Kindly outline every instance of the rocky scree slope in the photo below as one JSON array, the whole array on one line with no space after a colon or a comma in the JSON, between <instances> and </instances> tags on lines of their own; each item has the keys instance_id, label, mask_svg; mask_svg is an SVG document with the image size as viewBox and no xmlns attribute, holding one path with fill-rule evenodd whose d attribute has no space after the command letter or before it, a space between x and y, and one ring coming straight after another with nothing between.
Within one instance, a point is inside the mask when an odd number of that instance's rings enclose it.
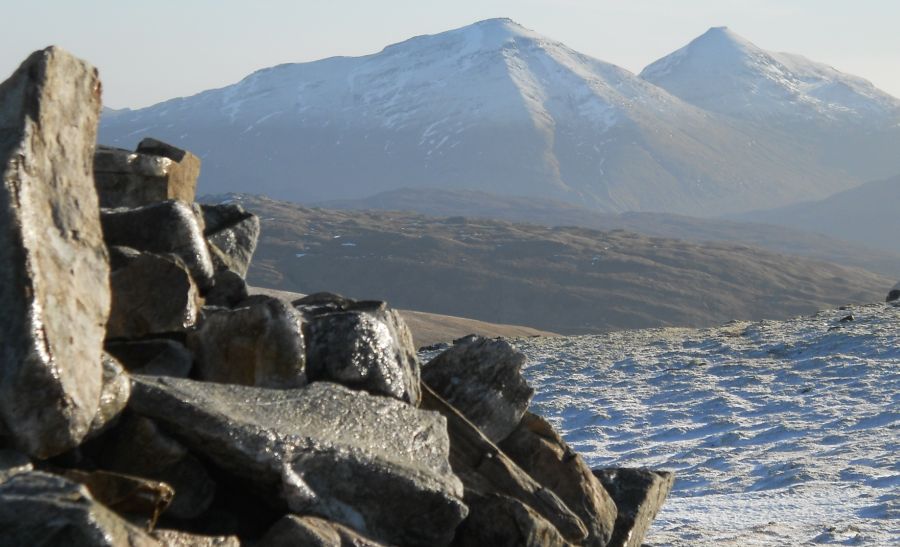
<instances>
[{"instance_id":1,"label":"rocky scree slope","mask_svg":"<svg viewBox=\"0 0 900 547\"><path fill-rule=\"evenodd\" d=\"M135 151L94 146L101 88L95 68L53 46L32 55L0 88L0 166L0 231L2 235L0 347L0 543L11 545L119 546L282 545L589 545L638 545L673 483L672 473L635 469L590 469L544 419L528 410L534 392L520 374L525 357L503 341L468 336L422 366L402 317L382 301L355 301L323 292L292 301L248 293L244 278L260 234L259 218L237 205L202 205L192 202L200 161L194 154L154 139L143 139Z\"/></svg>"}]
</instances>

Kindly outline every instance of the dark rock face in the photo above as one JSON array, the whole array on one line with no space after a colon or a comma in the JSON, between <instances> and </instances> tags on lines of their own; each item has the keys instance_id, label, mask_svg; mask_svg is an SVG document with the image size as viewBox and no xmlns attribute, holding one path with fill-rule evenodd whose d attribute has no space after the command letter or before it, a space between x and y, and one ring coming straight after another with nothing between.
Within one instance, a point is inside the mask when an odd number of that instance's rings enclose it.
<instances>
[{"instance_id":1,"label":"dark rock face","mask_svg":"<svg viewBox=\"0 0 900 547\"><path fill-rule=\"evenodd\" d=\"M470 513L466 520L460 525L453 543L454 547L567 547L572 545L561 536L557 529L536 512L521 502L511 497L494 494L467 496L466 500L470 508Z\"/></svg>"},{"instance_id":2,"label":"dark rock face","mask_svg":"<svg viewBox=\"0 0 900 547\"><path fill-rule=\"evenodd\" d=\"M49 457L73 447L84 437L95 414L101 390L101 358L103 331L109 310L108 263L98 219L98 205L91 172L100 104L100 85L95 68L53 46L32 54L8 80L0 84L0 176L0 308L0 418L16 446L36 457Z\"/></svg>"},{"instance_id":3,"label":"dark rock face","mask_svg":"<svg viewBox=\"0 0 900 547\"><path fill-rule=\"evenodd\" d=\"M596 479L581 457L571 449L543 418L526 411L520 425L498 445L504 452L533 478L545 487L553 491L587 526L589 535L582 545L600 547L606 546L613 532L617 514L616 504Z\"/></svg>"},{"instance_id":4,"label":"dark rock face","mask_svg":"<svg viewBox=\"0 0 900 547\"><path fill-rule=\"evenodd\" d=\"M298 390L275 390L165 378L135 377L130 408L161 423L185 445L205 456L226 471L249 480L271 500L281 499L292 512L312 514L350 526L362 534L384 542L414 545L448 545L456 527L467 513L461 500L464 489L448 463L449 444L444 418L384 397L375 397L321 381Z\"/></svg>"},{"instance_id":5,"label":"dark rock face","mask_svg":"<svg viewBox=\"0 0 900 547\"><path fill-rule=\"evenodd\" d=\"M193 154L153 139L145 139L139 144L136 152L109 147L99 146L94 156L93 170L96 187L101 207L108 208L126 207L133 208L171 199L192 203L195 196L196 181L200 172L200 160Z\"/></svg>"},{"instance_id":6,"label":"dark rock face","mask_svg":"<svg viewBox=\"0 0 900 547\"><path fill-rule=\"evenodd\" d=\"M900 288L895 287L895 288L891 290L888 294L886 298L886 302L893 302L900 301Z\"/></svg>"},{"instance_id":7,"label":"dark rock face","mask_svg":"<svg viewBox=\"0 0 900 547\"><path fill-rule=\"evenodd\" d=\"M161 338L159 339L147 339L136 341L110 341L106 343L106 350L118 360L128 372L136 374L169 376L176 377L188 377L193 365L193 356L187 348L182 344L173 340Z\"/></svg>"},{"instance_id":8,"label":"dark rock face","mask_svg":"<svg viewBox=\"0 0 900 547\"><path fill-rule=\"evenodd\" d=\"M88 436L93 436L100 433L117 419L119 415L125 408L130 397L131 383L121 364L112 356L104 352L102 359L102 386L98 409L97 413L92 421Z\"/></svg>"},{"instance_id":9,"label":"dark rock face","mask_svg":"<svg viewBox=\"0 0 900 547\"><path fill-rule=\"evenodd\" d=\"M199 378L207 381L276 388L298 388L307 382L304 373L305 351L301 315L288 304L270 297L259 296L248 299L234 310L207 308L199 328L188 335L188 345L194 352L196 359L196 373Z\"/></svg>"},{"instance_id":10,"label":"dark rock face","mask_svg":"<svg viewBox=\"0 0 900 547\"><path fill-rule=\"evenodd\" d=\"M231 308L235 307L249 296L247 284L239 274L231 270L226 269L215 273L213 287L207 292L205 300L206 305Z\"/></svg>"},{"instance_id":11,"label":"dark rock face","mask_svg":"<svg viewBox=\"0 0 900 547\"><path fill-rule=\"evenodd\" d=\"M246 276L256 246L260 231L260 222L258 217L244 210L242 206L235 204L227 204L209 205L203 204L201 208L205 226L204 234L213 251L212 255L217 269L227 269L233 271L242 277Z\"/></svg>"},{"instance_id":12,"label":"dark rock face","mask_svg":"<svg viewBox=\"0 0 900 547\"><path fill-rule=\"evenodd\" d=\"M62 473L67 479L85 485L93 498L126 519L149 529L153 528L160 515L170 504L174 493L171 487L165 483L123 474L100 470L90 472L72 469Z\"/></svg>"},{"instance_id":13,"label":"dark rock face","mask_svg":"<svg viewBox=\"0 0 900 547\"><path fill-rule=\"evenodd\" d=\"M287 515L277 522L258 543L258 547L293 547L297 546L312 547L380 547L384 545L359 535L353 530L345 526L316 517L306 516Z\"/></svg>"},{"instance_id":14,"label":"dark rock face","mask_svg":"<svg viewBox=\"0 0 900 547\"><path fill-rule=\"evenodd\" d=\"M331 381L375 394L389 396L417 406L420 400L420 367L410 331L403 320L395 310L389 309L384 302L357 302L337 296L319 293L294 302L295 307L304 313L308 322L304 325L307 348L307 376L310 381Z\"/></svg>"},{"instance_id":15,"label":"dark rock face","mask_svg":"<svg viewBox=\"0 0 900 547\"><path fill-rule=\"evenodd\" d=\"M653 520L662 506L674 483L674 475L669 472L635 468L594 469L593 472L616 503L618 511L614 532L608 545L612 547L640 547Z\"/></svg>"},{"instance_id":16,"label":"dark rock face","mask_svg":"<svg viewBox=\"0 0 900 547\"><path fill-rule=\"evenodd\" d=\"M29 458L23 453L14 450L4 449L0 449L0 484L17 474L29 472L33 470L33 466Z\"/></svg>"},{"instance_id":17,"label":"dark rock face","mask_svg":"<svg viewBox=\"0 0 900 547\"><path fill-rule=\"evenodd\" d=\"M473 494L500 494L516 499L528 506L553 525L567 541L579 543L588 536L588 531L581 519L571 511L557 495L538 483L519 467L458 411L432 391L427 385L423 384L422 408L439 412L447 419L447 429L450 440L450 462L454 471L464 483L467 498Z\"/></svg>"},{"instance_id":18,"label":"dark rock face","mask_svg":"<svg viewBox=\"0 0 900 547\"><path fill-rule=\"evenodd\" d=\"M186 267L179 257L172 255L165 256L149 253L140 253L121 268L114 270L109 278L112 292L112 307L107 328L107 337L112 339L121 338L131 339L160 334L182 332L196 324L200 303L199 291Z\"/></svg>"},{"instance_id":19,"label":"dark rock face","mask_svg":"<svg viewBox=\"0 0 900 547\"><path fill-rule=\"evenodd\" d=\"M126 208L106 209L101 212L101 222L106 243L111 246L127 246L143 252L162 254L170 253L179 257L187 267L193 279L202 291L212 286L213 267L209 251L203 236L201 226L191 206L184 202L171 200L131 209Z\"/></svg>"},{"instance_id":20,"label":"dark rock face","mask_svg":"<svg viewBox=\"0 0 900 547\"><path fill-rule=\"evenodd\" d=\"M530 402L533 392L520 373L526 357L511 347L506 341L470 336L456 341L452 347L437 356L422 368L423 381L449 403L459 410L493 442L498 442L510 434L518 425Z\"/></svg>"},{"instance_id":21,"label":"dark rock face","mask_svg":"<svg viewBox=\"0 0 900 547\"><path fill-rule=\"evenodd\" d=\"M0 527L3 545L55 545L77 547L158 547L159 543L96 501L85 486L62 477L41 472L31 472L16 475L0 485Z\"/></svg>"}]
</instances>

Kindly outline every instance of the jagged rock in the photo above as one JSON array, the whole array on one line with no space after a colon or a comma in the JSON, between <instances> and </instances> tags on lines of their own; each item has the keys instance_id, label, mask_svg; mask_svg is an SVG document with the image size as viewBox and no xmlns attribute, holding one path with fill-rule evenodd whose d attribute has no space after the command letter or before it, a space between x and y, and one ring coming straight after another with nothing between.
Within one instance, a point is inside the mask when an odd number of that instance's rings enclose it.
<instances>
[{"instance_id":1,"label":"jagged rock","mask_svg":"<svg viewBox=\"0 0 900 547\"><path fill-rule=\"evenodd\" d=\"M0 527L3 545L56 545L70 547L158 547L159 543L140 529L124 520L93 498L86 487L63 477L42 472L31 472L16 475L0 485Z\"/></svg>"},{"instance_id":2,"label":"jagged rock","mask_svg":"<svg viewBox=\"0 0 900 547\"><path fill-rule=\"evenodd\" d=\"M143 252L162 254L176 254L184 263L202 292L212 285L213 267L209 251L202 233L202 227L191 205L180 201L171 200L135 208L105 209L101 211L101 222L106 243L111 246L127 246Z\"/></svg>"},{"instance_id":3,"label":"jagged rock","mask_svg":"<svg viewBox=\"0 0 900 547\"><path fill-rule=\"evenodd\" d=\"M174 493L173 489L165 483L127 475L100 470L96 471L66 470L63 474L66 478L86 486L92 497L103 505L124 517L150 529L154 527L159 517L171 503Z\"/></svg>"},{"instance_id":4,"label":"jagged rock","mask_svg":"<svg viewBox=\"0 0 900 547\"><path fill-rule=\"evenodd\" d=\"M163 529L155 529L151 535L158 540L163 547L240 547L241 543L237 536L206 536L193 534L177 530Z\"/></svg>"},{"instance_id":5,"label":"jagged rock","mask_svg":"<svg viewBox=\"0 0 900 547\"><path fill-rule=\"evenodd\" d=\"M89 437L97 435L114 422L125 408L130 396L131 384L130 379L120 363L112 356L104 352L102 358L102 389L97 413L92 421L88 435Z\"/></svg>"},{"instance_id":6,"label":"jagged rock","mask_svg":"<svg viewBox=\"0 0 900 547\"><path fill-rule=\"evenodd\" d=\"M292 547L296 546L313 547L380 547L384 545L364 537L348 527L316 517L308 516L287 515L278 521L258 543L256 547Z\"/></svg>"},{"instance_id":7,"label":"jagged rock","mask_svg":"<svg viewBox=\"0 0 900 547\"><path fill-rule=\"evenodd\" d=\"M386 397L376 397L322 381L297 390L277 390L158 377L135 377L130 408L161 423L185 445L235 476L245 478L269 500L281 500L291 512L315 515L350 526L377 541L414 545L448 545L455 529L466 514L462 484L453 474L447 460L449 448L445 420L436 413L425 412Z\"/></svg>"},{"instance_id":8,"label":"jagged rock","mask_svg":"<svg viewBox=\"0 0 900 547\"><path fill-rule=\"evenodd\" d=\"M242 278L246 276L257 242L260 232L260 222L257 216L246 211L240 204L218 204L214 205L202 204L201 208L205 226L204 234L213 250L212 255L217 269L228 269L240 275Z\"/></svg>"},{"instance_id":9,"label":"jagged rock","mask_svg":"<svg viewBox=\"0 0 900 547\"><path fill-rule=\"evenodd\" d=\"M457 547L567 547L572 545L560 535L559 531L536 512L521 502L511 497L494 494L466 496L466 500L470 509L469 515L457 530L453 545Z\"/></svg>"},{"instance_id":10,"label":"jagged rock","mask_svg":"<svg viewBox=\"0 0 900 547\"><path fill-rule=\"evenodd\" d=\"M33 466L29 458L23 453L15 450L7 449L0 449L0 484L17 474L29 472L33 470Z\"/></svg>"},{"instance_id":11,"label":"jagged rock","mask_svg":"<svg viewBox=\"0 0 900 547\"><path fill-rule=\"evenodd\" d=\"M211 506L216 490L216 485L202 464L179 442L162 432L152 420L131 414L127 414L105 442L100 461L103 467L110 470L164 482L174 488L174 496L166 514L174 518L189 519L199 516Z\"/></svg>"},{"instance_id":12,"label":"jagged rock","mask_svg":"<svg viewBox=\"0 0 900 547\"><path fill-rule=\"evenodd\" d=\"M93 159L93 172L100 205L105 208L137 207L171 199L176 199L189 203L194 201L196 185L200 170L200 160L192 154L162 142L147 138L139 144L136 152L99 145Z\"/></svg>"},{"instance_id":13,"label":"jagged rock","mask_svg":"<svg viewBox=\"0 0 900 547\"><path fill-rule=\"evenodd\" d=\"M277 299L261 296L250 298L233 310L219 308L206 310L199 328L188 335L188 346L195 354L197 377L207 381L265 387L282 388L300 387L306 383L304 372L305 352L301 315L288 304Z\"/></svg>"},{"instance_id":14,"label":"jagged rock","mask_svg":"<svg viewBox=\"0 0 900 547\"><path fill-rule=\"evenodd\" d=\"M173 340L160 338L135 341L108 341L105 346L107 351L119 360L126 370L134 374L170 376L175 377L188 377L193 365L193 354L182 344Z\"/></svg>"},{"instance_id":15,"label":"jagged rock","mask_svg":"<svg viewBox=\"0 0 900 547\"><path fill-rule=\"evenodd\" d=\"M100 106L100 83L94 68L57 47L52 47L33 53L8 80L0 84L0 246L0 392L0 420L17 448L42 459L75 447L85 435L96 412L101 389L101 357L103 333L109 311L108 264L98 217L98 204L90 170Z\"/></svg>"},{"instance_id":16,"label":"jagged rock","mask_svg":"<svg viewBox=\"0 0 900 547\"><path fill-rule=\"evenodd\" d=\"M675 476L670 472L635 468L608 468L592 470L594 474L616 503L618 511L614 532L608 546L613 547L640 547L651 524L672 488Z\"/></svg>"},{"instance_id":17,"label":"jagged rock","mask_svg":"<svg viewBox=\"0 0 900 547\"><path fill-rule=\"evenodd\" d=\"M533 391L521 375L521 368L525 361L525 356L511 347L507 342L497 339L493 340L477 336L469 336L455 341L453 346L429 361L422 369L422 380L444 399L460 411L495 443L503 439L517 427L531 400Z\"/></svg>"},{"instance_id":18,"label":"jagged rock","mask_svg":"<svg viewBox=\"0 0 900 547\"><path fill-rule=\"evenodd\" d=\"M249 297L247 284L239 274L231 270L226 269L219 271L215 274L213 286L208 292L205 299L207 305L232 308Z\"/></svg>"},{"instance_id":19,"label":"jagged rock","mask_svg":"<svg viewBox=\"0 0 900 547\"><path fill-rule=\"evenodd\" d=\"M372 301L357 302L335 295L320 293L294 301L294 306L303 312L307 320L303 327L306 338L307 378L311 381L334 381L355 389L361 389L374 394L390 396L417 406L420 399L420 367L410 331L403 320L395 310L389 309L385 303Z\"/></svg>"},{"instance_id":20,"label":"jagged rock","mask_svg":"<svg viewBox=\"0 0 900 547\"><path fill-rule=\"evenodd\" d=\"M121 338L132 339L167 333L182 332L196 324L200 303L200 294L188 270L179 257L172 255L165 256L146 252L133 257L126 265L113 271L109 278L112 292L112 306L107 327L107 337L112 339Z\"/></svg>"},{"instance_id":21,"label":"jagged rock","mask_svg":"<svg viewBox=\"0 0 900 547\"><path fill-rule=\"evenodd\" d=\"M539 483L553 491L587 526L589 535L582 545L596 547L606 546L613 532L617 513L616 504L596 479L581 457L571 449L544 419L527 411L519 425L499 446L509 457Z\"/></svg>"},{"instance_id":22,"label":"jagged rock","mask_svg":"<svg viewBox=\"0 0 900 547\"><path fill-rule=\"evenodd\" d=\"M474 494L486 495L494 493L508 496L526 504L554 526L567 541L578 543L585 539L589 532L578 516L573 513L558 496L538 483L519 467L458 411L432 391L428 385L423 383L421 408L440 412L447 420L447 430L450 440L450 462L453 469L463 482L468 497Z\"/></svg>"}]
</instances>

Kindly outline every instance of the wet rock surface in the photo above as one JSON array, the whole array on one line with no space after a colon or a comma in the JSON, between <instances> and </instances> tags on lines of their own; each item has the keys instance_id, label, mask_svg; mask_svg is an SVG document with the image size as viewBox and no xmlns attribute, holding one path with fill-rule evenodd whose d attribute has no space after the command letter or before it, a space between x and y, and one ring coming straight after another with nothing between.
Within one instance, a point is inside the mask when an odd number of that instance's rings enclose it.
<instances>
[{"instance_id":1,"label":"wet rock surface","mask_svg":"<svg viewBox=\"0 0 900 547\"><path fill-rule=\"evenodd\" d=\"M97 413L92 421L88 435L89 437L98 434L114 422L125 408L130 396L131 384L130 379L121 364L112 356L104 352L102 358L102 386Z\"/></svg>"},{"instance_id":2,"label":"wet rock surface","mask_svg":"<svg viewBox=\"0 0 900 547\"><path fill-rule=\"evenodd\" d=\"M594 470L593 473L608 492L617 505L618 512L613 533L608 545L612 547L640 547L651 524L672 488L674 481L674 475L668 472L637 468L608 468Z\"/></svg>"},{"instance_id":3,"label":"wet rock surface","mask_svg":"<svg viewBox=\"0 0 900 547\"><path fill-rule=\"evenodd\" d=\"M288 304L277 299L263 296L255 296L247 299L234 309L206 308L199 328L189 334L187 344L195 355L197 377L203 380L253 386L280 388L300 387L306 383L304 367L306 357L301 315Z\"/></svg>"},{"instance_id":4,"label":"wet rock surface","mask_svg":"<svg viewBox=\"0 0 900 547\"><path fill-rule=\"evenodd\" d=\"M307 547L379 547L385 545L363 537L348 527L316 517L306 516L287 515L277 522L267 533L259 543L257 547L292 547L301 545Z\"/></svg>"},{"instance_id":5,"label":"wet rock surface","mask_svg":"<svg viewBox=\"0 0 900 547\"><path fill-rule=\"evenodd\" d=\"M493 441L498 442L507 436L517 427L531 400L533 392L520 373L526 357L511 347L506 341L470 336L455 341L454 345L431 360L422 369L422 380L448 402L458 409Z\"/></svg>"},{"instance_id":6,"label":"wet rock surface","mask_svg":"<svg viewBox=\"0 0 900 547\"><path fill-rule=\"evenodd\" d=\"M100 85L95 68L54 46L32 54L7 81L0 84L0 175L0 307L0 418L17 447L37 457L49 457L76 446L87 432L96 410L101 388L101 354L104 328L109 310L108 263L98 219L98 207L91 170L100 104Z\"/></svg>"},{"instance_id":7,"label":"wet rock surface","mask_svg":"<svg viewBox=\"0 0 900 547\"><path fill-rule=\"evenodd\" d=\"M420 366L409 329L396 311L388 308L384 302L370 301L358 302L335 295L320 293L295 301L293 305L305 315L304 333L306 337L307 376L310 381L331 381L374 394L389 396L417 406L420 399Z\"/></svg>"},{"instance_id":8,"label":"wet rock surface","mask_svg":"<svg viewBox=\"0 0 900 547\"><path fill-rule=\"evenodd\" d=\"M242 277L246 276L260 233L260 222L257 216L248 212L241 206L237 204L219 204L213 205L203 204L201 210L205 225L204 234L210 246L214 249L212 256L218 270L226 269L234 272Z\"/></svg>"},{"instance_id":9,"label":"wet rock surface","mask_svg":"<svg viewBox=\"0 0 900 547\"><path fill-rule=\"evenodd\" d=\"M350 526L368 536L391 543L423 545L449 543L456 525L466 516L461 482L452 474L447 458L449 449L444 420L436 414L424 412L388 398L375 397L327 382L318 382L298 390L275 390L162 378L135 377L130 408L161 423L189 448L197 451L229 472L252 481L269 495L281 499L293 512L310 513ZM416 527L407 526L409 515L417 515Z\"/></svg>"},{"instance_id":10,"label":"wet rock surface","mask_svg":"<svg viewBox=\"0 0 900 547\"><path fill-rule=\"evenodd\" d=\"M616 504L603 487L594 477L590 469L580 456L567 445L546 420L527 411L518 427L498 445L504 452L533 478L545 487L551 490L577 515L588 528L589 534L583 545L601 547L609 543L616 521L617 511Z\"/></svg>"}]
</instances>

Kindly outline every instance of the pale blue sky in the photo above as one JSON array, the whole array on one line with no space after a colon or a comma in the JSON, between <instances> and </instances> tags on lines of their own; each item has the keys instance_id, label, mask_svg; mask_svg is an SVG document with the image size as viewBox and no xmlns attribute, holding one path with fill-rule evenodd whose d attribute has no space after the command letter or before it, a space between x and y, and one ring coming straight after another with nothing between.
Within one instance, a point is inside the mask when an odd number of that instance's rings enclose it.
<instances>
[{"instance_id":1,"label":"pale blue sky","mask_svg":"<svg viewBox=\"0 0 900 547\"><path fill-rule=\"evenodd\" d=\"M97 65L104 83L106 105L113 107L139 107L235 82L254 70L279 63L308 61L330 56L369 54L414 35L435 33L493 17L510 17L525 26L587 54L637 72L647 64L688 42L711 26L727 26L763 48L798 53L868 79L895 96L900 96L900 4L895 0L469 0L440 1L408 0L258 0L250 3L227 0L0 0L4 21L0 39L0 73L4 78L31 52L54 42Z\"/></svg>"}]
</instances>

